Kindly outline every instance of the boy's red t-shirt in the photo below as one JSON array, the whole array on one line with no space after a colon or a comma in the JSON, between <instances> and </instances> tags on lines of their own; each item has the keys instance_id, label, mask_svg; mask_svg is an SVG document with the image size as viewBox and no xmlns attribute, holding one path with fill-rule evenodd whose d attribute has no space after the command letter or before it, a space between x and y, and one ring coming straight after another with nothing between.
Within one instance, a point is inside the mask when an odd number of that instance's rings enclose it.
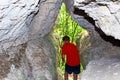
<instances>
[{"instance_id":1,"label":"boy's red t-shirt","mask_svg":"<svg viewBox=\"0 0 120 80\"><path fill-rule=\"evenodd\" d=\"M77 46L72 43L65 43L62 47L62 55L66 55L67 59L66 57L66 61L67 65L74 66L76 66L80 64L80 59L78 50Z\"/></svg>"}]
</instances>

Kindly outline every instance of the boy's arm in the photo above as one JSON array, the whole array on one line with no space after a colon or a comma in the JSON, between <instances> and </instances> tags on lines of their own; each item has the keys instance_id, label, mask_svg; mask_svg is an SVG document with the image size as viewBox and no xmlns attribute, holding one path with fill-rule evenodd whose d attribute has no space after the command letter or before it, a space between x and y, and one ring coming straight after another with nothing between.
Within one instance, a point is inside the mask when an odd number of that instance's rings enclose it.
<instances>
[{"instance_id":1,"label":"boy's arm","mask_svg":"<svg viewBox=\"0 0 120 80\"><path fill-rule=\"evenodd\" d=\"M62 64L66 63L65 62L65 55L62 55Z\"/></svg>"},{"instance_id":2,"label":"boy's arm","mask_svg":"<svg viewBox=\"0 0 120 80\"><path fill-rule=\"evenodd\" d=\"M65 47L62 47L62 64L63 66L65 62L65 58L66 48Z\"/></svg>"}]
</instances>

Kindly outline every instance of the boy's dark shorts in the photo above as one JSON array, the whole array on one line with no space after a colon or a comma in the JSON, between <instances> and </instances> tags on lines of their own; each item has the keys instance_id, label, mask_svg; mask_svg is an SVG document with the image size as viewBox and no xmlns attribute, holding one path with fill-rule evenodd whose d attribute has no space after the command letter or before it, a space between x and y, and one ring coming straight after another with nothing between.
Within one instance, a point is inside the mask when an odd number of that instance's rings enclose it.
<instances>
[{"instance_id":1,"label":"boy's dark shorts","mask_svg":"<svg viewBox=\"0 0 120 80\"><path fill-rule=\"evenodd\" d=\"M79 74L80 72L80 64L77 66L70 66L66 64L65 65L65 71L69 74L73 73L72 72L76 74Z\"/></svg>"}]
</instances>

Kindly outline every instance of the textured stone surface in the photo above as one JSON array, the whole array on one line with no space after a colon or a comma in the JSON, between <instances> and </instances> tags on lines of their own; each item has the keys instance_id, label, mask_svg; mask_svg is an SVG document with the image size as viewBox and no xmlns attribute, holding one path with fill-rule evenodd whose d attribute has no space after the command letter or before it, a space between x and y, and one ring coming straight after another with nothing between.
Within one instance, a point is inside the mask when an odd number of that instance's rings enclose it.
<instances>
[{"instance_id":1,"label":"textured stone surface","mask_svg":"<svg viewBox=\"0 0 120 80\"><path fill-rule=\"evenodd\" d=\"M93 19L95 22L96 27L100 28L106 35L111 36L112 36L116 39L120 39L120 26L119 28L120 22L120 15L119 17L120 13L120 9L119 5L120 7L120 2L118 1L113 2L112 0L103 0L105 1L99 0L94 1L80 0L75 0L75 6L77 6L80 10L84 10L84 11L88 16L89 14L89 17L93 18Z\"/></svg>"},{"instance_id":2,"label":"textured stone surface","mask_svg":"<svg viewBox=\"0 0 120 80\"><path fill-rule=\"evenodd\" d=\"M39 0L4 0L6 1L2 0L1 0L0 5L0 14L1 12L0 17L0 41L8 39L11 40L13 40L24 34L26 33L24 32L28 32L30 23L32 19L34 14L38 11L38 6Z\"/></svg>"},{"instance_id":3,"label":"textured stone surface","mask_svg":"<svg viewBox=\"0 0 120 80\"><path fill-rule=\"evenodd\" d=\"M52 29L55 20L60 8L61 4L61 0L0 0L0 46L0 62L3 64L0 64L0 80L56 80L57 76L55 72L56 72L55 64L55 60L54 48L50 42L48 37L44 39L44 38ZM23 45L21 44L26 44L27 50ZM40 36L41 38L41 39L39 38ZM8 67L3 67L6 66ZM28 46L27 44L28 42Z\"/></svg>"},{"instance_id":4,"label":"textured stone surface","mask_svg":"<svg viewBox=\"0 0 120 80\"><path fill-rule=\"evenodd\" d=\"M56 69L55 65L56 67L55 56L55 51L53 46L49 38L50 37L41 37L43 38L35 39L30 41L26 44L23 44L16 47L13 46L7 49L6 53L2 53L0 56L0 63L1 61L0 68L0 80L56 80L57 78Z\"/></svg>"},{"instance_id":5,"label":"textured stone surface","mask_svg":"<svg viewBox=\"0 0 120 80\"><path fill-rule=\"evenodd\" d=\"M94 60L90 62L87 66L86 70L82 73L81 78L80 80L119 80L120 78L120 59L115 57L116 58L102 58L99 60Z\"/></svg>"},{"instance_id":6,"label":"textured stone surface","mask_svg":"<svg viewBox=\"0 0 120 80\"><path fill-rule=\"evenodd\" d=\"M32 23L33 27L31 29L31 35L32 37L38 35L36 36L40 35L38 36L44 36L50 32L51 32L51 31L53 28L55 20L59 12L61 5L61 0L48 0L44 1L42 3L42 0L40 6L39 11L35 17L34 16L33 25Z\"/></svg>"},{"instance_id":7,"label":"textured stone surface","mask_svg":"<svg viewBox=\"0 0 120 80\"><path fill-rule=\"evenodd\" d=\"M30 40L32 41L28 42L28 45L26 54L28 58L30 66L31 66L31 71L33 76L35 80L56 80L57 78L56 70L55 65L56 67L55 60L55 54L54 49L51 43L50 42L49 38L47 37L45 38L41 38L34 40Z\"/></svg>"},{"instance_id":8,"label":"textured stone surface","mask_svg":"<svg viewBox=\"0 0 120 80\"><path fill-rule=\"evenodd\" d=\"M1 53L1 58L0 59L1 59L7 62L8 63L10 64L8 64L2 68L4 71L4 75L1 75L0 76L2 76L1 79L2 80L23 80L27 79L30 80L29 77L31 77L27 75L31 74L29 72L29 68L27 60L25 53L26 48L26 44L21 44L23 45L20 45L16 47L12 46L10 48L9 47L5 53ZM1 63L0 65L2 65ZM3 74L2 72L1 74ZM5 73L6 72L8 73Z\"/></svg>"},{"instance_id":9,"label":"textured stone surface","mask_svg":"<svg viewBox=\"0 0 120 80\"><path fill-rule=\"evenodd\" d=\"M120 79L119 74L120 76L119 68L120 64L119 66L120 50L120 40L117 39L120 39L120 35L119 31L120 21L119 22L120 17L117 15L115 15L120 13L120 7L117 6L120 6L120 2L119 1L105 0L104 1L100 0L92 1L94 0L75 0L75 7L77 12L78 13L74 12L74 19L81 25L88 30L91 34L86 38L84 38L84 41L87 41L86 44L82 44L79 49L82 50L81 53L81 61L83 62L83 66L84 65L88 64L85 71L82 73L81 78L80 80L118 80ZM85 49L88 45L89 44L91 45L87 48L89 49ZM86 39L91 38L88 40Z\"/></svg>"},{"instance_id":10,"label":"textured stone surface","mask_svg":"<svg viewBox=\"0 0 120 80\"><path fill-rule=\"evenodd\" d=\"M0 0L0 52L4 52L2 51L5 50L11 46L16 46L20 44L25 43L27 40L28 42L28 38L30 27L30 25L34 15L38 12L39 6L38 8L39 4L38 5L39 1L40 0Z\"/></svg>"},{"instance_id":11,"label":"textured stone surface","mask_svg":"<svg viewBox=\"0 0 120 80\"><path fill-rule=\"evenodd\" d=\"M90 0L75 0L74 6L75 6L73 15L72 15L77 22L83 27L88 30L88 32L91 34L87 36L91 38L85 42L91 44L87 50L81 49L82 48L80 47L84 48L88 46L88 44L84 45L84 43L78 48L82 50L81 53L82 58L84 62L83 63L87 64L90 60L95 59L99 59L103 57L109 57L117 55L119 56L120 55L119 48L120 50L120 45L119 40L116 40L119 39L120 29L119 29L120 24L119 19L120 18L118 15L117 17L114 15L119 14L120 9L119 11L120 6L119 8L119 1L113 1L109 0L102 1L98 0L94 1ZM86 41L86 37L84 40ZM112 35L114 37L111 37ZM109 36L110 34L111 36ZM114 38L118 38L116 39Z\"/></svg>"}]
</instances>

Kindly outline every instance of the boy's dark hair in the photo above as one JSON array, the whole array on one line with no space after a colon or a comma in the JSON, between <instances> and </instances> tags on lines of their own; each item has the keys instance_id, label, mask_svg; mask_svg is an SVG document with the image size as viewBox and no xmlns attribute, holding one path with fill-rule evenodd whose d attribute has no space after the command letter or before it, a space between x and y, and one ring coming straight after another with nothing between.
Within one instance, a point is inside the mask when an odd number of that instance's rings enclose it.
<instances>
[{"instance_id":1,"label":"boy's dark hair","mask_svg":"<svg viewBox=\"0 0 120 80\"><path fill-rule=\"evenodd\" d=\"M63 41L70 41L70 37L66 35L63 37Z\"/></svg>"}]
</instances>

